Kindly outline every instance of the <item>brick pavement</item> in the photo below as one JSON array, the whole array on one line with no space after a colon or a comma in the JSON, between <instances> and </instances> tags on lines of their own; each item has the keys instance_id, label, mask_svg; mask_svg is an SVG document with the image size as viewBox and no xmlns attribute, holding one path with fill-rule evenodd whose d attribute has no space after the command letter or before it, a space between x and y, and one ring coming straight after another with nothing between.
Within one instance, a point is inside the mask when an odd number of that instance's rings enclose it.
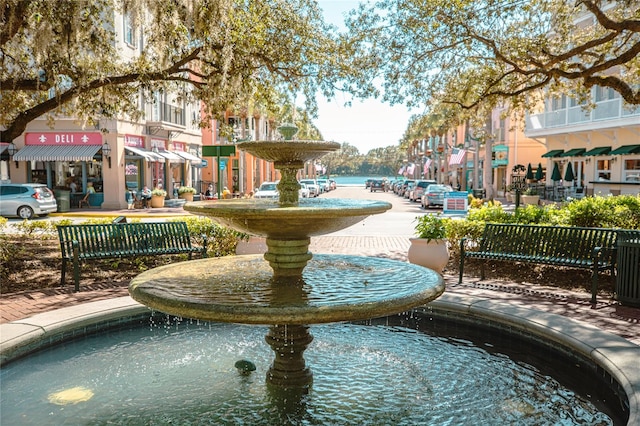
<instances>
[{"instance_id":1,"label":"brick pavement","mask_svg":"<svg viewBox=\"0 0 640 426\"><path fill-rule=\"evenodd\" d=\"M494 280L479 281L478 277L467 277L461 285L457 285L457 276L446 272L444 276L448 293L483 296L509 304L532 308L564 316L594 325L601 329L623 337L640 346L640 309L623 306L614 301L601 298L595 308L589 302L590 294L569 291L553 287L537 286ZM97 283L82 287L82 292L74 293L71 286L60 288L5 294L0 299L0 324L28 317L34 314L87 302L119 297L128 295L127 282L115 282L113 283ZM381 236L322 236L312 238L310 249L313 253L347 254L382 257L405 261L409 243L407 237ZM253 241L251 245L244 247L244 253L259 252L265 248L261 241Z\"/></svg>"}]
</instances>

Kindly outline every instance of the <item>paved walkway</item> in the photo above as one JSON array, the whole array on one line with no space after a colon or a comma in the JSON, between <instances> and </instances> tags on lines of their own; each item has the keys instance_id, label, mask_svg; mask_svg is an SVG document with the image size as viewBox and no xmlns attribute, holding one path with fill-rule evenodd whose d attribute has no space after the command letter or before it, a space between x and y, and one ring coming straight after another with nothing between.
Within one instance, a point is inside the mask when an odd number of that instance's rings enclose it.
<instances>
[{"instance_id":1,"label":"paved walkway","mask_svg":"<svg viewBox=\"0 0 640 426\"><path fill-rule=\"evenodd\" d=\"M457 277L445 271L444 276L448 293L482 296L510 304L532 308L560 315L591 324L601 329L623 337L640 346L640 309L620 305L616 302L600 298L596 307L590 305L590 294L574 292L552 287L546 287L492 280L479 281L477 277L467 277L461 285L457 284ZM98 283L82 287L82 292L74 293L70 287L6 294L0 298L1 323L22 319L38 313L82 303L124 296L128 295L127 282L115 282L111 283ZM366 256L375 256L405 261L409 242L406 237L382 236L322 236L313 238L309 250L316 253L354 254ZM248 253L261 252L264 248L262 242L258 240L239 248L239 252Z\"/></svg>"}]
</instances>

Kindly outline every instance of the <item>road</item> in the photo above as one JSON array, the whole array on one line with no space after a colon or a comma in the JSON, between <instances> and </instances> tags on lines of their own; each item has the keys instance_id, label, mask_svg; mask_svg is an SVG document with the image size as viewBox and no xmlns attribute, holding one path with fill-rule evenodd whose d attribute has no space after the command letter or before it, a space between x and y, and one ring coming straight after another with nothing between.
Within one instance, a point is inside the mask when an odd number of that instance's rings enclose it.
<instances>
[{"instance_id":1,"label":"road","mask_svg":"<svg viewBox=\"0 0 640 426\"><path fill-rule=\"evenodd\" d=\"M340 186L335 190L324 194L320 197L328 198L367 199L392 203L392 208L383 214L375 215L370 216L359 223L345 229L333 233L328 235L335 236L403 236L410 237L414 235L414 220L417 216L425 214L425 210L421 209L420 203L414 202L410 202L408 199L402 198L392 192L372 192L367 189L362 186ZM440 210L433 210L434 213Z\"/></svg>"},{"instance_id":2,"label":"road","mask_svg":"<svg viewBox=\"0 0 640 426\"><path fill-rule=\"evenodd\" d=\"M381 201L386 201L392 204L392 208L383 214L373 215L350 227L327 235L332 236L396 236L409 237L414 235L413 222L416 217L427 212L421 208L419 203L411 202L407 199L401 198L392 192L372 192L362 186L340 186L335 190L321 195L321 198L367 199ZM79 223L89 219L104 216L125 216L129 215L137 217L140 221L162 221L167 219L166 209L161 214L158 209L129 211L125 210L92 210L83 215L81 211L73 210L68 214L56 214L43 218L35 218L34 221L57 221L68 219L75 223ZM21 223L22 219L10 218L3 232L14 232L17 224ZM175 213L182 212L182 210L170 209ZM433 210L432 213L438 212L440 210Z\"/></svg>"}]
</instances>

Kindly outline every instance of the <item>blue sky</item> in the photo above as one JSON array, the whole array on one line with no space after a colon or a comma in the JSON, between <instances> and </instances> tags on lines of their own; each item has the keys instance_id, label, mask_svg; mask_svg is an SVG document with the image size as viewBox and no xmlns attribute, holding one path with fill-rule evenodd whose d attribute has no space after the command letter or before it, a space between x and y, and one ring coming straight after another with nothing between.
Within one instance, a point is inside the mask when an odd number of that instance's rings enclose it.
<instances>
[{"instance_id":1,"label":"blue sky","mask_svg":"<svg viewBox=\"0 0 640 426\"><path fill-rule=\"evenodd\" d=\"M335 98L329 101L322 97L318 99L319 115L314 122L322 134L324 139L341 143L346 142L356 147L363 154L367 153L370 149L398 144L407 126L411 113L406 107L397 105L392 107L378 100L370 99L362 101L353 99L351 108L342 106L351 98L339 93ZM357 7L360 2L347 0L318 0L318 4L323 11L326 21L344 29L343 18L346 12Z\"/></svg>"}]
</instances>

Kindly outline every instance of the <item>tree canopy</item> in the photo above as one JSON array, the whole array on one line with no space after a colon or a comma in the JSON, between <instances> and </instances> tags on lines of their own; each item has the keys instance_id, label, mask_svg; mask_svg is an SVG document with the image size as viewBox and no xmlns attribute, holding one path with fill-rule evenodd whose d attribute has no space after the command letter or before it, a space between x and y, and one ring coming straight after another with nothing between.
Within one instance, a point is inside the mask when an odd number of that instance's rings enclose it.
<instances>
[{"instance_id":1,"label":"tree canopy","mask_svg":"<svg viewBox=\"0 0 640 426\"><path fill-rule=\"evenodd\" d=\"M314 112L316 92L333 93L335 81L343 74L344 58L314 0L200 0L168 1L146 0L84 0L62 1L38 0L4 0L0 19L0 141L11 141L25 131L28 122L47 115L52 123L56 115L70 115L89 125L101 118L128 116L135 119L141 117L140 93L149 101L154 90L175 94L176 99L202 100L210 117L231 109L246 107L248 98L266 110L280 102L279 94L288 91L303 93L308 111ZM130 20L136 43L142 44L138 54L123 54L122 34L116 38L114 11L122 12Z\"/></svg>"},{"instance_id":2,"label":"tree canopy","mask_svg":"<svg viewBox=\"0 0 640 426\"><path fill-rule=\"evenodd\" d=\"M348 38L354 63L368 72L353 75L350 81L351 89L363 95L378 94L375 81L383 81L381 92L384 99L392 103L405 103L411 106L424 105L430 98L471 109L483 103L496 104L507 99L514 106L530 107L537 100L535 94L544 88L549 92L561 91L584 101L590 88L597 86L612 88L629 104L640 105L640 2L628 0L614 2L594 0L385 0L371 5L364 5L350 15Z\"/></svg>"}]
</instances>

